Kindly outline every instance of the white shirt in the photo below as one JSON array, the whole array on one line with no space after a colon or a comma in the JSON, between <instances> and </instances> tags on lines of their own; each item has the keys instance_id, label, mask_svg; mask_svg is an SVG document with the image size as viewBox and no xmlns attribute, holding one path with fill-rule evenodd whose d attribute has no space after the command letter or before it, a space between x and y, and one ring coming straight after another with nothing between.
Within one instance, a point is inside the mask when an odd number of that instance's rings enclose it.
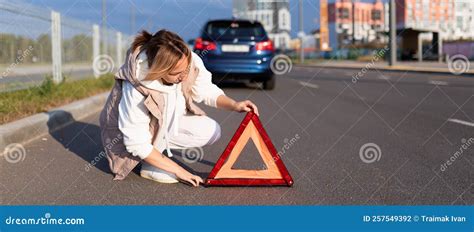
<instances>
[{"instance_id":1,"label":"white shirt","mask_svg":"<svg viewBox=\"0 0 474 232\"><path fill-rule=\"evenodd\" d=\"M123 81L122 96L119 106L119 129L123 133L124 143L128 152L135 156L145 159L152 151L153 147L152 136L149 130L149 125L150 121L149 112L144 104L145 97L127 81ZM166 137L170 133L175 133L178 128L178 118L186 112L185 100L181 88L181 84L175 84L170 86L164 85L160 80L146 81L142 81L148 72L147 58L145 53L143 52L138 55L136 76L139 81L147 87L161 92L165 95L164 124L161 128L155 142L155 149L162 152L169 146ZM200 71L192 88L192 97L194 101L198 103L202 102L209 106L216 107L216 103L217 97L225 94L222 90L212 83L212 75L205 67L200 57L196 54L192 52L192 60Z\"/></svg>"}]
</instances>

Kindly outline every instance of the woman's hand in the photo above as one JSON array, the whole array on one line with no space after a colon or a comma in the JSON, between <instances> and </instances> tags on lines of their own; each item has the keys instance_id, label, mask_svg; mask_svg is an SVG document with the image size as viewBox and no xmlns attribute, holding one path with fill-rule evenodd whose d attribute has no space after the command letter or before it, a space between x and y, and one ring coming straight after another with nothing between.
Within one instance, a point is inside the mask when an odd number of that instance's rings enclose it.
<instances>
[{"instance_id":1,"label":"woman's hand","mask_svg":"<svg viewBox=\"0 0 474 232\"><path fill-rule=\"evenodd\" d=\"M259 114L257 106L249 100L248 100L237 102L231 98L225 95L221 95L216 99L216 104L217 108L225 109L233 111L242 112L248 112L252 111L259 116Z\"/></svg>"},{"instance_id":2,"label":"woman's hand","mask_svg":"<svg viewBox=\"0 0 474 232\"><path fill-rule=\"evenodd\" d=\"M175 162L169 158L162 154L157 150L153 149L151 153L144 160L148 163L156 167L175 174L178 178L182 180L191 184L196 187L199 186L199 183L203 183L203 179L198 176L194 175L190 173L186 170L184 169Z\"/></svg>"},{"instance_id":3,"label":"woman's hand","mask_svg":"<svg viewBox=\"0 0 474 232\"><path fill-rule=\"evenodd\" d=\"M199 186L200 183L203 183L203 181L201 177L194 175L185 170L182 171L175 174L178 178L191 184L195 187Z\"/></svg>"},{"instance_id":4,"label":"woman's hand","mask_svg":"<svg viewBox=\"0 0 474 232\"><path fill-rule=\"evenodd\" d=\"M259 116L258 109L256 105L249 100L244 100L246 101L235 102L234 105L234 111L241 112L248 112L252 111Z\"/></svg>"}]
</instances>

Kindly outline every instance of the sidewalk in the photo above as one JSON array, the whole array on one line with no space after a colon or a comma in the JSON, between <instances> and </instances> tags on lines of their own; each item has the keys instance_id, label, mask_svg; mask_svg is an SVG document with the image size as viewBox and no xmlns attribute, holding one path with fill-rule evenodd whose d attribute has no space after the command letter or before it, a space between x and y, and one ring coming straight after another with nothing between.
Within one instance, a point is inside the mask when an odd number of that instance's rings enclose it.
<instances>
[{"instance_id":1,"label":"sidewalk","mask_svg":"<svg viewBox=\"0 0 474 232\"><path fill-rule=\"evenodd\" d=\"M106 92L99 94L80 100L78 100L60 107L54 108L46 112L35 114L15 121L0 125L0 149L4 150L9 144L22 143L27 143L39 137L59 129L72 123L77 120L87 117L98 112L102 109L105 102L110 92Z\"/></svg>"},{"instance_id":2,"label":"sidewalk","mask_svg":"<svg viewBox=\"0 0 474 232\"><path fill-rule=\"evenodd\" d=\"M324 68L339 68L362 69L364 68L369 69L387 70L394 71L407 71L422 72L439 73L454 74L454 72L458 72L462 75L474 75L474 62L467 63L462 66L451 65L453 66L450 70L450 65L446 63L432 62L421 62L411 61L399 62L394 66L389 66L387 62L371 62L355 61L325 60L321 60L317 61L310 61L304 64L296 63L296 65L303 66L317 67Z\"/></svg>"}]
</instances>

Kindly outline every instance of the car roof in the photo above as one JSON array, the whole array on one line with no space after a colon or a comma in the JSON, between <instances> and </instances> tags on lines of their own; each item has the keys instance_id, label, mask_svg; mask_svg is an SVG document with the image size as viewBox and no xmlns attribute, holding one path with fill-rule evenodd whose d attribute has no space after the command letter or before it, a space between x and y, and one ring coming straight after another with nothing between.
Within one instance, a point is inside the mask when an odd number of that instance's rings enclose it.
<instances>
[{"instance_id":1,"label":"car roof","mask_svg":"<svg viewBox=\"0 0 474 232\"><path fill-rule=\"evenodd\" d=\"M207 24L214 23L230 23L234 22L239 23L247 23L252 24L261 25L261 23L255 20L237 19L220 19L216 20L211 20L207 22Z\"/></svg>"}]
</instances>

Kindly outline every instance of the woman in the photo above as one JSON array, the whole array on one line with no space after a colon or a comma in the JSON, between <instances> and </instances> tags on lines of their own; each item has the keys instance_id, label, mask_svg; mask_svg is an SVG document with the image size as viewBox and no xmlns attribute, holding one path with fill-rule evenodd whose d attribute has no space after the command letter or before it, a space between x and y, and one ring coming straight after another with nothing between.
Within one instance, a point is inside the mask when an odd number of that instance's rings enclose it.
<instances>
[{"instance_id":1,"label":"woman","mask_svg":"<svg viewBox=\"0 0 474 232\"><path fill-rule=\"evenodd\" d=\"M180 180L190 183L195 187L204 181L200 177L187 171L171 159L163 155L164 151L171 157L171 149L183 149L208 145L213 143L220 138L220 127L217 122L207 116L194 102L202 102L208 106L240 112L254 111L258 115L258 108L249 100L237 102L231 98L225 95L223 91L211 82L211 73L207 71L200 57L191 51L181 38L175 33L165 30L161 30L152 35L145 30L137 35L127 55L126 61L115 76L116 81L102 112L100 119L102 140L110 166L116 180L123 180L133 168L140 162L142 163L141 176L161 183L176 183Z\"/></svg>"}]
</instances>

